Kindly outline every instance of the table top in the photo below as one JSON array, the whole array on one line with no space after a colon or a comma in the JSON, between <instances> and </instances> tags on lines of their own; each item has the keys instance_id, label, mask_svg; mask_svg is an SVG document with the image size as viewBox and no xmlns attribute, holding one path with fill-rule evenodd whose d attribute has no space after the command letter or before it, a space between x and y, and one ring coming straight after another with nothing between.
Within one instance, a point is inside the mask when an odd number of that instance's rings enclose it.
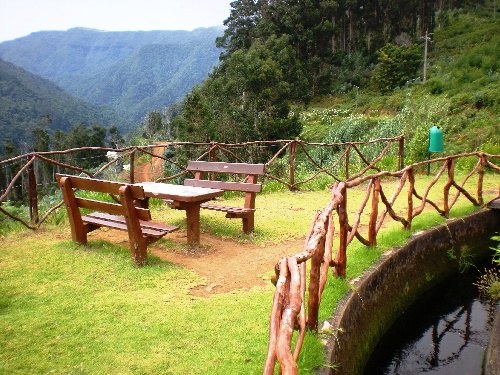
<instances>
[{"instance_id":1,"label":"table top","mask_svg":"<svg viewBox=\"0 0 500 375\"><path fill-rule=\"evenodd\" d=\"M224 191L219 189L206 188L163 183L151 182L143 182L134 184L135 185L143 187L146 197L151 198L169 199L181 202L202 202L207 201L219 196L223 195Z\"/></svg>"}]
</instances>

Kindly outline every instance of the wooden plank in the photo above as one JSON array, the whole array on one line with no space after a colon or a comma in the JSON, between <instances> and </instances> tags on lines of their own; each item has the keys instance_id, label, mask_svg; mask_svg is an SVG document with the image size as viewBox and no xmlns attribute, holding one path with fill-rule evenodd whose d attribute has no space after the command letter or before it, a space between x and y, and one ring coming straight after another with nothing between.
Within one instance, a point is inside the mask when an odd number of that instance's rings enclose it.
<instances>
[{"instance_id":1,"label":"wooden plank","mask_svg":"<svg viewBox=\"0 0 500 375\"><path fill-rule=\"evenodd\" d=\"M258 193L262 191L262 185L260 184L245 183L239 182L231 182L211 180L186 179L183 183L187 186L201 187L208 188L224 190L229 191L238 191L245 192Z\"/></svg>"},{"instance_id":2,"label":"wooden plank","mask_svg":"<svg viewBox=\"0 0 500 375\"><path fill-rule=\"evenodd\" d=\"M74 189L88 190L102 193L118 195L119 193L119 188L126 184L122 183L97 179L88 178L61 174L56 174L57 178L66 176L71 178L71 184ZM143 188L137 185L132 185L131 192L133 199L145 199Z\"/></svg>"},{"instance_id":3,"label":"wooden plank","mask_svg":"<svg viewBox=\"0 0 500 375\"><path fill-rule=\"evenodd\" d=\"M172 232L179 229L177 226L170 225L157 222L140 220L141 227L146 228L155 229L167 232ZM97 218L105 220L112 221L121 223L126 224L125 216L112 215L104 213L98 212L94 212L86 216L89 217Z\"/></svg>"},{"instance_id":4,"label":"wooden plank","mask_svg":"<svg viewBox=\"0 0 500 375\"><path fill-rule=\"evenodd\" d=\"M95 225L101 227L107 227L123 231L128 231L127 224L126 226L125 218L123 218L123 221L114 220L110 220L103 218L96 217L93 215L88 215L83 217L82 218L83 222L89 224ZM157 229L150 227L141 227L143 236L161 237L174 230L167 230Z\"/></svg>"},{"instance_id":5,"label":"wooden plank","mask_svg":"<svg viewBox=\"0 0 500 375\"><path fill-rule=\"evenodd\" d=\"M265 164L232 163L220 162L193 161L189 161L188 164L187 169L191 171L214 172L244 174L265 175Z\"/></svg>"},{"instance_id":6,"label":"wooden plank","mask_svg":"<svg viewBox=\"0 0 500 375\"><path fill-rule=\"evenodd\" d=\"M117 215L125 215L125 210L123 206L119 204L112 203L95 200L91 199L83 198L76 198L77 205L82 208L103 212L110 214ZM137 216L142 220L150 220L151 218L149 209L142 208L136 207Z\"/></svg>"},{"instance_id":7,"label":"wooden plank","mask_svg":"<svg viewBox=\"0 0 500 375\"><path fill-rule=\"evenodd\" d=\"M253 212L256 210L243 207L225 206L213 204L206 202L208 203L205 203L201 204L201 208L219 211L224 212Z\"/></svg>"},{"instance_id":8,"label":"wooden plank","mask_svg":"<svg viewBox=\"0 0 500 375\"><path fill-rule=\"evenodd\" d=\"M95 217L88 215L87 216L83 216L82 219L84 223L93 224L99 226L103 226L112 228L124 231L127 231L127 227L125 223L122 222L112 221L102 218Z\"/></svg>"}]
</instances>

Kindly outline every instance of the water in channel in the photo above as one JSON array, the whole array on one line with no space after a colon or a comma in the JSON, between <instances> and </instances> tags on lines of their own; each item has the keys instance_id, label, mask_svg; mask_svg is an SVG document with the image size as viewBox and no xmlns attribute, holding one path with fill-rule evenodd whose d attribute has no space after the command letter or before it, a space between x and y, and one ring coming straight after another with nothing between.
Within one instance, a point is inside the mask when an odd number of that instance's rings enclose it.
<instances>
[{"instance_id":1,"label":"water in channel","mask_svg":"<svg viewBox=\"0 0 500 375\"><path fill-rule=\"evenodd\" d=\"M426 373L444 375L481 375L483 356L489 340L496 308L495 304L479 297L478 288L472 284L477 281L479 274L478 270L454 276L426 293L400 317L379 343L366 366L364 375L409 375Z\"/></svg>"}]
</instances>

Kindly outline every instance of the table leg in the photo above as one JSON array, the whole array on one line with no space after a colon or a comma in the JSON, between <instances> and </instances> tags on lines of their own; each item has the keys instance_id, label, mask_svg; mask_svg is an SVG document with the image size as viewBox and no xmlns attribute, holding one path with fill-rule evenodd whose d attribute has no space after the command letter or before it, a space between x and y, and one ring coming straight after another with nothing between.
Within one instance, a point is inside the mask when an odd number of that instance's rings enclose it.
<instances>
[{"instance_id":1,"label":"table leg","mask_svg":"<svg viewBox=\"0 0 500 375\"><path fill-rule=\"evenodd\" d=\"M186 211L187 233L187 242L189 246L194 247L199 246L200 242L200 203L185 203L184 208Z\"/></svg>"}]
</instances>

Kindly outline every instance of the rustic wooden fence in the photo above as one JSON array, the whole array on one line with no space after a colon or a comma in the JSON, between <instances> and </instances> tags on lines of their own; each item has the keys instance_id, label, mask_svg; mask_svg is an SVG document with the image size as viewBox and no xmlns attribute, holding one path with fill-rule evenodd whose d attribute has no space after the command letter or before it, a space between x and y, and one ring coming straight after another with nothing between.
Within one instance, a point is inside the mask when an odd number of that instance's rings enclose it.
<instances>
[{"instance_id":1,"label":"rustic wooden fence","mask_svg":"<svg viewBox=\"0 0 500 375\"><path fill-rule=\"evenodd\" d=\"M425 207L431 207L444 217L448 217L451 209L462 194L474 207L484 205L483 183L485 171L489 170L496 177L496 198L500 197L500 186L497 175L500 170L498 163L500 155L491 155L483 153L467 153L439 158L407 166L396 172L383 171L364 175L359 173L344 181L336 182L332 189L331 200L325 208L315 216L310 232L301 251L294 255L281 258L276 265L275 270L276 276L274 280L276 286L270 319L270 330L267 355L263 371L263 375L272 375L278 362L281 372L286 375L298 373L297 362L304 339L306 330L316 331L318 326L318 316L322 294L331 268L335 276L345 277L347 264L347 247L355 237L365 246L375 246L377 242L377 235L388 215L405 229L410 229L414 218L422 213ZM348 192L353 188L365 188L364 198L352 221L349 221L347 207ZM417 192L415 181L416 171L424 169L429 164L435 165L437 172L423 192ZM460 183L455 178L455 163L471 158L478 159ZM429 193L443 175L447 175L440 200L429 200ZM366 208L368 212L367 234L362 235L359 229L362 215ZM403 207L395 211L395 202L407 186ZM472 176L478 176L474 192L469 192L465 187ZM396 188L390 197L386 193L385 185L396 183ZM307 283L307 263L309 263L309 279ZM295 331L297 330L295 344L292 348ZM331 253L337 248L335 258ZM403 210L404 214L397 214Z\"/></svg>"},{"instance_id":2,"label":"rustic wooden fence","mask_svg":"<svg viewBox=\"0 0 500 375\"><path fill-rule=\"evenodd\" d=\"M338 181L365 173L370 170L379 171L383 168L379 164L387 159L392 159L392 169L396 170L403 166L404 158L404 138L400 136L363 142L331 143L310 143L297 140L267 141L259 141L236 144L209 143L172 142L143 146L136 146L119 149L88 147L60 151L34 152L0 161L0 212L31 229L36 229L63 203L61 202L47 209L42 216L39 212L39 199L41 191L48 190L49 194L56 189L54 173L73 173L82 174L92 177L124 181L131 183L152 179L156 181L167 181L177 183L188 174L186 167L188 160L203 160L237 162L258 162L265 163L267 167L266 180L271 180L291 190L299 190L308 184L326 176L332 180ZM26 195L29 218L14 214L2 205L9 200L19 200ZM164 168L159 175L144 177L138 166L155 160L161 160Z\"/></svg>"}]
</instances>

